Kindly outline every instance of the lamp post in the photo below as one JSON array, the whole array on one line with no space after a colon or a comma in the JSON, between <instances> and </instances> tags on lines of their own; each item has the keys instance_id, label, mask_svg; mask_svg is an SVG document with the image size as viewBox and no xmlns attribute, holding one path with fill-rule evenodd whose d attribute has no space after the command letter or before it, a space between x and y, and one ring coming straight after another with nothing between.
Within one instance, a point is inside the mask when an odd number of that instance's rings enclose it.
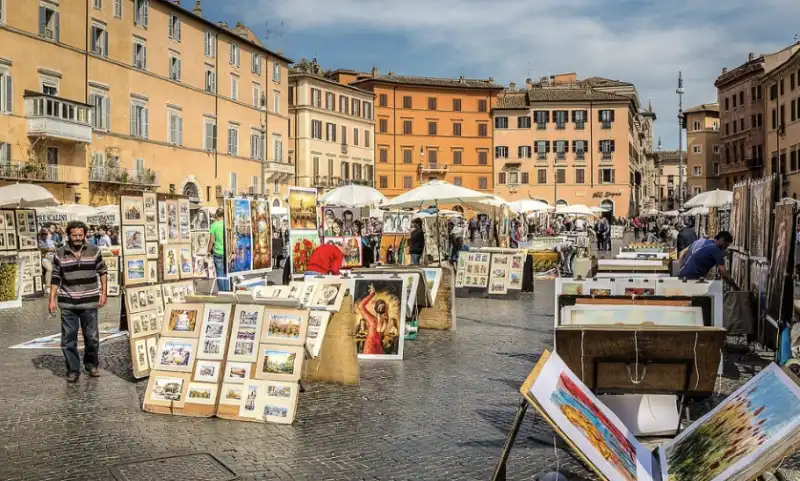
<instances>
[{"instance_id":1,"label":"lamp post","mask_svg":"<svg viewBox=\"0 0 800 481\"><path fill-rule=\"evenodd\" d=\"M683 127L682 97L684 93L682 74L679 70L678 82L678 86L676 90L679 100L678 122L679 150L679 168L678 199L678 205L680 208L683 204L684 199L683 178L684 167L683 144L682 139L683 135L682 131Z\"/></svg>"}]
</instances>

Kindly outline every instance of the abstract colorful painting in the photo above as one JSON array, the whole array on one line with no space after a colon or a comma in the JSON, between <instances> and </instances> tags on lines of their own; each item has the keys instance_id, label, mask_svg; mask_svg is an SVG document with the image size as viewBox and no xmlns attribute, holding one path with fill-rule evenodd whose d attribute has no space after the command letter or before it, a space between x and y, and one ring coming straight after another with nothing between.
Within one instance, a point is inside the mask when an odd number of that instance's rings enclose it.
<instances>
[{"instance_id":1,"label":"abstract colorful painting","mask_svg":"<svg viewBox=\"0 0 800 481\"><path fill-rule=\"evenodd\" d=\"M778 455L784 451L776 446L781 440L785 440L800 428L800 389L777 365L772 364L731 395L714 409L701 418L674 439L663 444L659 451L661 460L662 478L667 481L718 481L735 478L740 479L745 471L758 461L759 456L772 452Z\"/></svg>"},{"instance_id":2,"label":"abstract colorful painting","mask_svg":"<svg viewBox=\"0 0 800 481\"><path fill-rule=\"evenodd\" d=\"M260 199L256 200L251 200L251 223L253 231L252 264L252 270L266 270L271 268L272 257L271 248L271 228L269 210L269 201L265 199Z\"/></svg>"},{"instance_id":3,"label":"abstract colorful painting","mask_svg":"<svg viewBox=\"0 0 800 481\"><path fill-rule=\"evenodd\" d=\"M308 262L313 251L319 244L320 240L317 231L290 231L290 244L291 266L293 274L303 274L307 269Z\"/></svg>"},{"instance_id":4,"label":"abstract colorful painting","mask_svg":"<svg viewBox=\"0 0 800 481\"><path fill-rule=\"evenodd\" d=\"M229 198L224 201L225 208L224 210L225 240L226 274L251 271L253 267L252 257L253 253L253 233L252 229L250 200L241 198Z\"/></svg>"}]
</instances>

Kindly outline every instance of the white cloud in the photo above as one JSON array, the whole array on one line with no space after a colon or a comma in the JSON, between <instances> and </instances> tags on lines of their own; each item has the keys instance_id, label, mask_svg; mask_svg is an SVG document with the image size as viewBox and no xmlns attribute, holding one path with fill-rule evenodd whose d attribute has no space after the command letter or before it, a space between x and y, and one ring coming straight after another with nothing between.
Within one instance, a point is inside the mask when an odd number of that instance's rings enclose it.
<instances>
[{"instance_id":1,"label":"white cloud","mask_svg":"<svg viewBox=\"0 0 800 481\"><path fill-rule=\"evenodd\" d=\"M579 77L600 76L634 82L644 105L651 99L659 120L656 124L656 135L663 137L665 147L677 147L677 98L675 92L678 71L683 70L686 90L684 106L717 101L713 83L723 66L734 67L745 61L748 52L762 53L779 49L792 41L794 19L800 17L800 2L793 0L762 0L756 3L745 0L714 2L703 0L388 0L247 0L248 17L255 20L284 20L287 28L297 35L314 31L344 32L351 31L399 34L434 58L441 67L438 73L457 77L462 66L503 83L514 81L521 83L529 71L535 77L562 72L577 72ZM390 52L384 54L381 70L420 75L427 72L410 71L414 67L393 64ZM309 56L309 52L293 52L289 44L289 52L296 57ZM330 65L340 69L349 65Z\"/></svg>"}]
</instances>

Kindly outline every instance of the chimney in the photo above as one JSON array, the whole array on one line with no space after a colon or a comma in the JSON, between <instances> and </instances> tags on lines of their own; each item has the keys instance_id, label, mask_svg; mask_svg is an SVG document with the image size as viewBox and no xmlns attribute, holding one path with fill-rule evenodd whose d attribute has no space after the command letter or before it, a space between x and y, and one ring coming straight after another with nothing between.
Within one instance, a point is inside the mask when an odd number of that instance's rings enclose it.
<instances>
[{"instance_id":1,"label":"chimney","mask_svg":"<svg viewBox=\"0 0 800 481\"><path fill-rule=\"evenodd\" d=\"M488 83L494 83L494 81L493 77L489 77L488 79ZM462 78L463 80L463 77Z\"/></svg>"},{"instance_id":2,"label":"chimney","mask_svg":"<svg viewBox=\"0 0 800 481\"><path fill-rule=\"evenodd\" d=\"M726 74L728 70L727 67L723 67L722 70L722 75Z\"/></svg>"},{"instance_id":3,"label":"chimney","mask_svg":"<svg viewBox=\"0 0 800 481\"><path fill-rule=\"evenodd\" d=\"M753 54L752 52L748 54L748 61L752 61L754 58L754 52Z\"/></svg>"},{"instance_id":4,"label":"chimney","mask_svg":"<svg viewBox=\"0 0 800 481\"><path fill-rule=\"evenodd\" d=\"M245 25L240 22L237 22L235 29L236 33L240 36L244 38L248 38L248 29Z\"/></svg>"},{"instance_id":5,"label":"chimney","mask_svg":"<svg viewBox=\"0 0 800 481\"><path fill-rule=\"evenodd\" d=\"M203 13L200 0L196 0L195 5L193 9L193 13L198 16L201 17L203 16Z\"/></svg>"},{"instance_id":6,"label":"chimney","mask_svg":"<svg viewBox=\"0 0 800 481\"><path fill-rule=\"evenodd\" d=\"M526 78L525 80L526 86L529 90L532 86L533 82L532 78Z\"/></svg>"},{"instance_id":7,"label":"chimney","mask_svg":"<svg viewBox=\"0 0 800 481\"><path fill-rule=\"evenodd\" d=\"M371 70L371 75L373 78L377 78L379 75L379 69L375 66L373 66Z\"/></svg>"},{"instance_id":8,"label":"chimney","mask_svg":"<svg viewBox=\"0 0 800 481\"><path fill-rule=\"evenodd\" d=\"M517 87L517 84L514 82L510 82L509 86L509 90L516 91Z\"/></svg>"},{"instance_id":9,"label":"chimney","mask_svg":"<svg viewBox=\"0 0 800 481\"><path fill-rule=\"evenodd\" d=\"M459 79L459 83L461 84L465 84L466 82L465 83L465 78L464 76L460 76Z\"/></svg>"}]
</instances>

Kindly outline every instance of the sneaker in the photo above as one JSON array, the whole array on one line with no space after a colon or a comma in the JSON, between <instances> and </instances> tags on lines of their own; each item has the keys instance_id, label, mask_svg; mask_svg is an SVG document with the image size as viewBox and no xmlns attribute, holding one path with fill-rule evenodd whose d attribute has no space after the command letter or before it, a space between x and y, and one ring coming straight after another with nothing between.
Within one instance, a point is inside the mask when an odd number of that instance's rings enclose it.
<instances>
[{"instance_id":1,"label":"sneaker","mask_svg":"<svg viewBox=\"0 0 800 481\"><path fill-rule=\"evenodd\" d=\"M79 373L73 372L69 372L66 377L66 381L69 383L74 383L78 381L79 377Z\"/></svg>"},{"instance_id":2,"label":"sneaker","mask_svg":"<svg viewBox=\"0 0 800 481\"><path fill-rule=\"evenodd\" d=\"M95 367L91 367L93 368L87 368L86 371L90 377L96 378L101 376L100 375L99 368Z\"/></svg>"}]
</instances>

